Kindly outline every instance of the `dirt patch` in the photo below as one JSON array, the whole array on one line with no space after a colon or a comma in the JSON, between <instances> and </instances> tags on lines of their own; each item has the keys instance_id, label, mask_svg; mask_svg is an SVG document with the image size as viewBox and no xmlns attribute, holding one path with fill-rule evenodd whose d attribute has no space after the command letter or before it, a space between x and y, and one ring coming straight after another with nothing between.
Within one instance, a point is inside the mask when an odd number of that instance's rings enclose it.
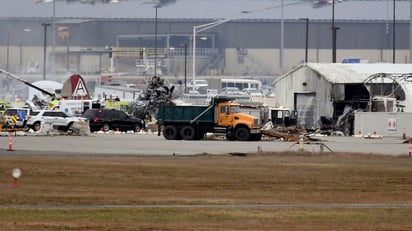
<instances>
[{"instance_id":1,"label":"dirt patch","mask_svg":"<svg viewBox=\"0 0 412 231\"><path fill-rule=\"evenodd\" d=\"M211 155L152 157L73 156L8 155L0 157L0 212L0 228L18 227L25 230L112 230L154 229L159 230L191 230L199 228L205 230L245 230L249 229L260 230L330 229L339 230L356 229L387 229L406 230L412 227L412 207L398 208L389 205L412 204L412 171L410 158L346 153L305 153L286 152L273 153L209 156ZM308 205L353 204L378 204L387 205L374 210L365 206L357 208L345 206L331 208L326 206L304 207ZM12 184L11 170L16 167L20 168L23 173L17 184ZM298 205L283 208L269 205Z\"/></svg>"}]
</instances>

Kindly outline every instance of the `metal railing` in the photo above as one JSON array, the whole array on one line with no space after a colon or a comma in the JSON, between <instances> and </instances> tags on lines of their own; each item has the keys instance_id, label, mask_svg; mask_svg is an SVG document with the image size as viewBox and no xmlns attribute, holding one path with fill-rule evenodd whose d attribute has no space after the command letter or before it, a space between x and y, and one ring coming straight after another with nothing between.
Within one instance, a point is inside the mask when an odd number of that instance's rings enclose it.
<instances>
[{"instance_id":1,"label":"metal railing","mask_svg":"<svg viewBox=\"0 0 412 231\"><path fill-rule=\"evenodd\" d=\"M113 56L118 57L133 57L137 58L141 57L141 52L145 49L147 57L153 57L156 55L158 57L185 57L185 48L175 48L171 49L165 48L157 48L157 51L155 54L155 48L132 47L112 47ZM201 57L206 58L214 55L217 53L217 49L213 48L196 48L195 52L197 57ZM186 52L187 57L191 57L192 53L192 48L188 48Z\"/></svg>"}]
</instances>

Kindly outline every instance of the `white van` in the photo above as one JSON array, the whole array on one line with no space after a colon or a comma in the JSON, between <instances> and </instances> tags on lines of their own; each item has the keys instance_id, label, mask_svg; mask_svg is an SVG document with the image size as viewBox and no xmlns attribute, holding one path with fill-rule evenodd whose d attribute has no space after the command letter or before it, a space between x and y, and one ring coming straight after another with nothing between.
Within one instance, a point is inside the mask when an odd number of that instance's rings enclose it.
<instances>
[{"instance_id":1,"label":"white van","mask_svg":"<svg viewBox=\"0 0 412 231\"><path fill-rule=\"evenodd\" d=\"M206 88L207 90L208 86L208 82L207 80L203 80L199 79L200 80L195 80L195 84L196 90L199 88ZM191 81L187 84L187 88L192 88L193 86L193 80Z\"/></svg>"}]
</instances>

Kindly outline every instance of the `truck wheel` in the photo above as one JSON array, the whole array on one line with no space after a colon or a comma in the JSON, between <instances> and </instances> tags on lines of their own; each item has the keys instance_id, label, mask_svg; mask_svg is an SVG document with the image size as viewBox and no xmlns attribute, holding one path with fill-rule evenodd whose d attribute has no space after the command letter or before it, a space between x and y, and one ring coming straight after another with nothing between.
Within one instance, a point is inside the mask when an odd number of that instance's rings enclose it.
<instances>
[{"instance_id":1,"label":"truck wheel","mask_svg":"<svg viewBox=\"0 0 412 231\"><path fill-rule=\"evenodd\" d=\"M108 132L110 129L108 122L107 124L106 122L103 126L103 128L104 132Z\"/></svg>"},{"instance_id":2,"label":"truck wheel","mask_svg":"<svg viewBox=\"0 0 412 231\"><path fill-rule=\"evenodd\" d=\"M141 131L141 128L139 124L135 124L134 127L134 132L136 132L137 133Z\"/></svg>"},{"instance_id":3,"label":"truck wheel","mask_svg":"<svg viewBox=\"0 0 412 231\"><path fill-rule=\"evenodd\" d=\"M248 128L242 127L240 127L235 130L235 136L237 140L241 141L245 141L249 140L250 136L250 133Z\"/></svg>"},{"instance_id":4,"label":"truck wheel","mask_svg":"<svg viewBox=\"0 0 412 231\"><path fill-rule=\"evenodd\" d=\"M173 140L177 138L178 136L177 132L177 128L176 127L172 125L170 125L166 126L163 130L163 135L165 138L165 139L169 140Z\"/></svg>"},{"instance_id":5,"label":"truck wheel","mask_svg":"<svg viewBox=\"0 0 412 231\"><path fill-rule=\"evenodd\" d=\"M35 122L33 126L33 130L35 131L39 131L41 128L41 123L39 122Z\"/></svg>"},{"instance_id":6,"label":"truck wheel","mask_svg":"<svg viewBox=\"0 0 412 231\"><path fill-rule=\"evenodd\" d=\"M193 140L195 138L196 134L195 128L191 126L184 126L180 131L180 133L181 137L185 140Z\"/></svg>"},{"instance_id":7,"label":"truck wheel","mask_svg":"<svg viewBox=\"0 0 412 231\"><path fill-rule=\"evenodd\" d=\"M75 134L79 135L80 134L80 130L77 126L76 128L72 122L68 127L67 132L68 134L73 135L77 135Z\"/></svg>"},{"instance_id":8,"label":"truck wheel","mask_svg":"<svg viewBox=\"0 0 412 231\"><path fill-rule=\"evenodd\" d=\"M73 125L73 123L70 123L67 127L67 128L66 132L70 133L70 134L74 132Z\"/></svg>"}]
</instances>

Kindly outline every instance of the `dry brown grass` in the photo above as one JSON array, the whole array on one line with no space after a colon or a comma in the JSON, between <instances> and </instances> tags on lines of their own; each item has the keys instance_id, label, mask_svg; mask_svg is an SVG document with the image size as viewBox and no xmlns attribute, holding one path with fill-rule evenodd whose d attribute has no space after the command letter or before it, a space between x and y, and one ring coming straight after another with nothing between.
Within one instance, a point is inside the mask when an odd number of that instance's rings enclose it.
<instances>
[{"instance_id":1,"label":"dry brown grass","mask_svg":"<svg viewBox=\"0 0 412 231\"><path fill-rule=\"evenodd\" d=\"M373 208L327 207L311 208L299 206L287 208L269 207L263 208L253 207L184 207L132 208L46 207L51 206L124 205L287 205L347 203L372 203L393 204L412 203L412 159L405 157L393 157L358 154L331 153L325 154L301 153L278 153L252 154L245 156L216 156L204 155L184 157L80 157L22 156L11 154L0 157L0 205L40 206L38 207L0 208L0 230L171 230L271 230L275 229L288 230L317 230L322 229L346 230L350 229L361 230L408 230L412 229L412 208ZM21 168L23 173L17 187L10 187L11 179L11 170L15 167Z\"/></svg>"}]
</instances>

